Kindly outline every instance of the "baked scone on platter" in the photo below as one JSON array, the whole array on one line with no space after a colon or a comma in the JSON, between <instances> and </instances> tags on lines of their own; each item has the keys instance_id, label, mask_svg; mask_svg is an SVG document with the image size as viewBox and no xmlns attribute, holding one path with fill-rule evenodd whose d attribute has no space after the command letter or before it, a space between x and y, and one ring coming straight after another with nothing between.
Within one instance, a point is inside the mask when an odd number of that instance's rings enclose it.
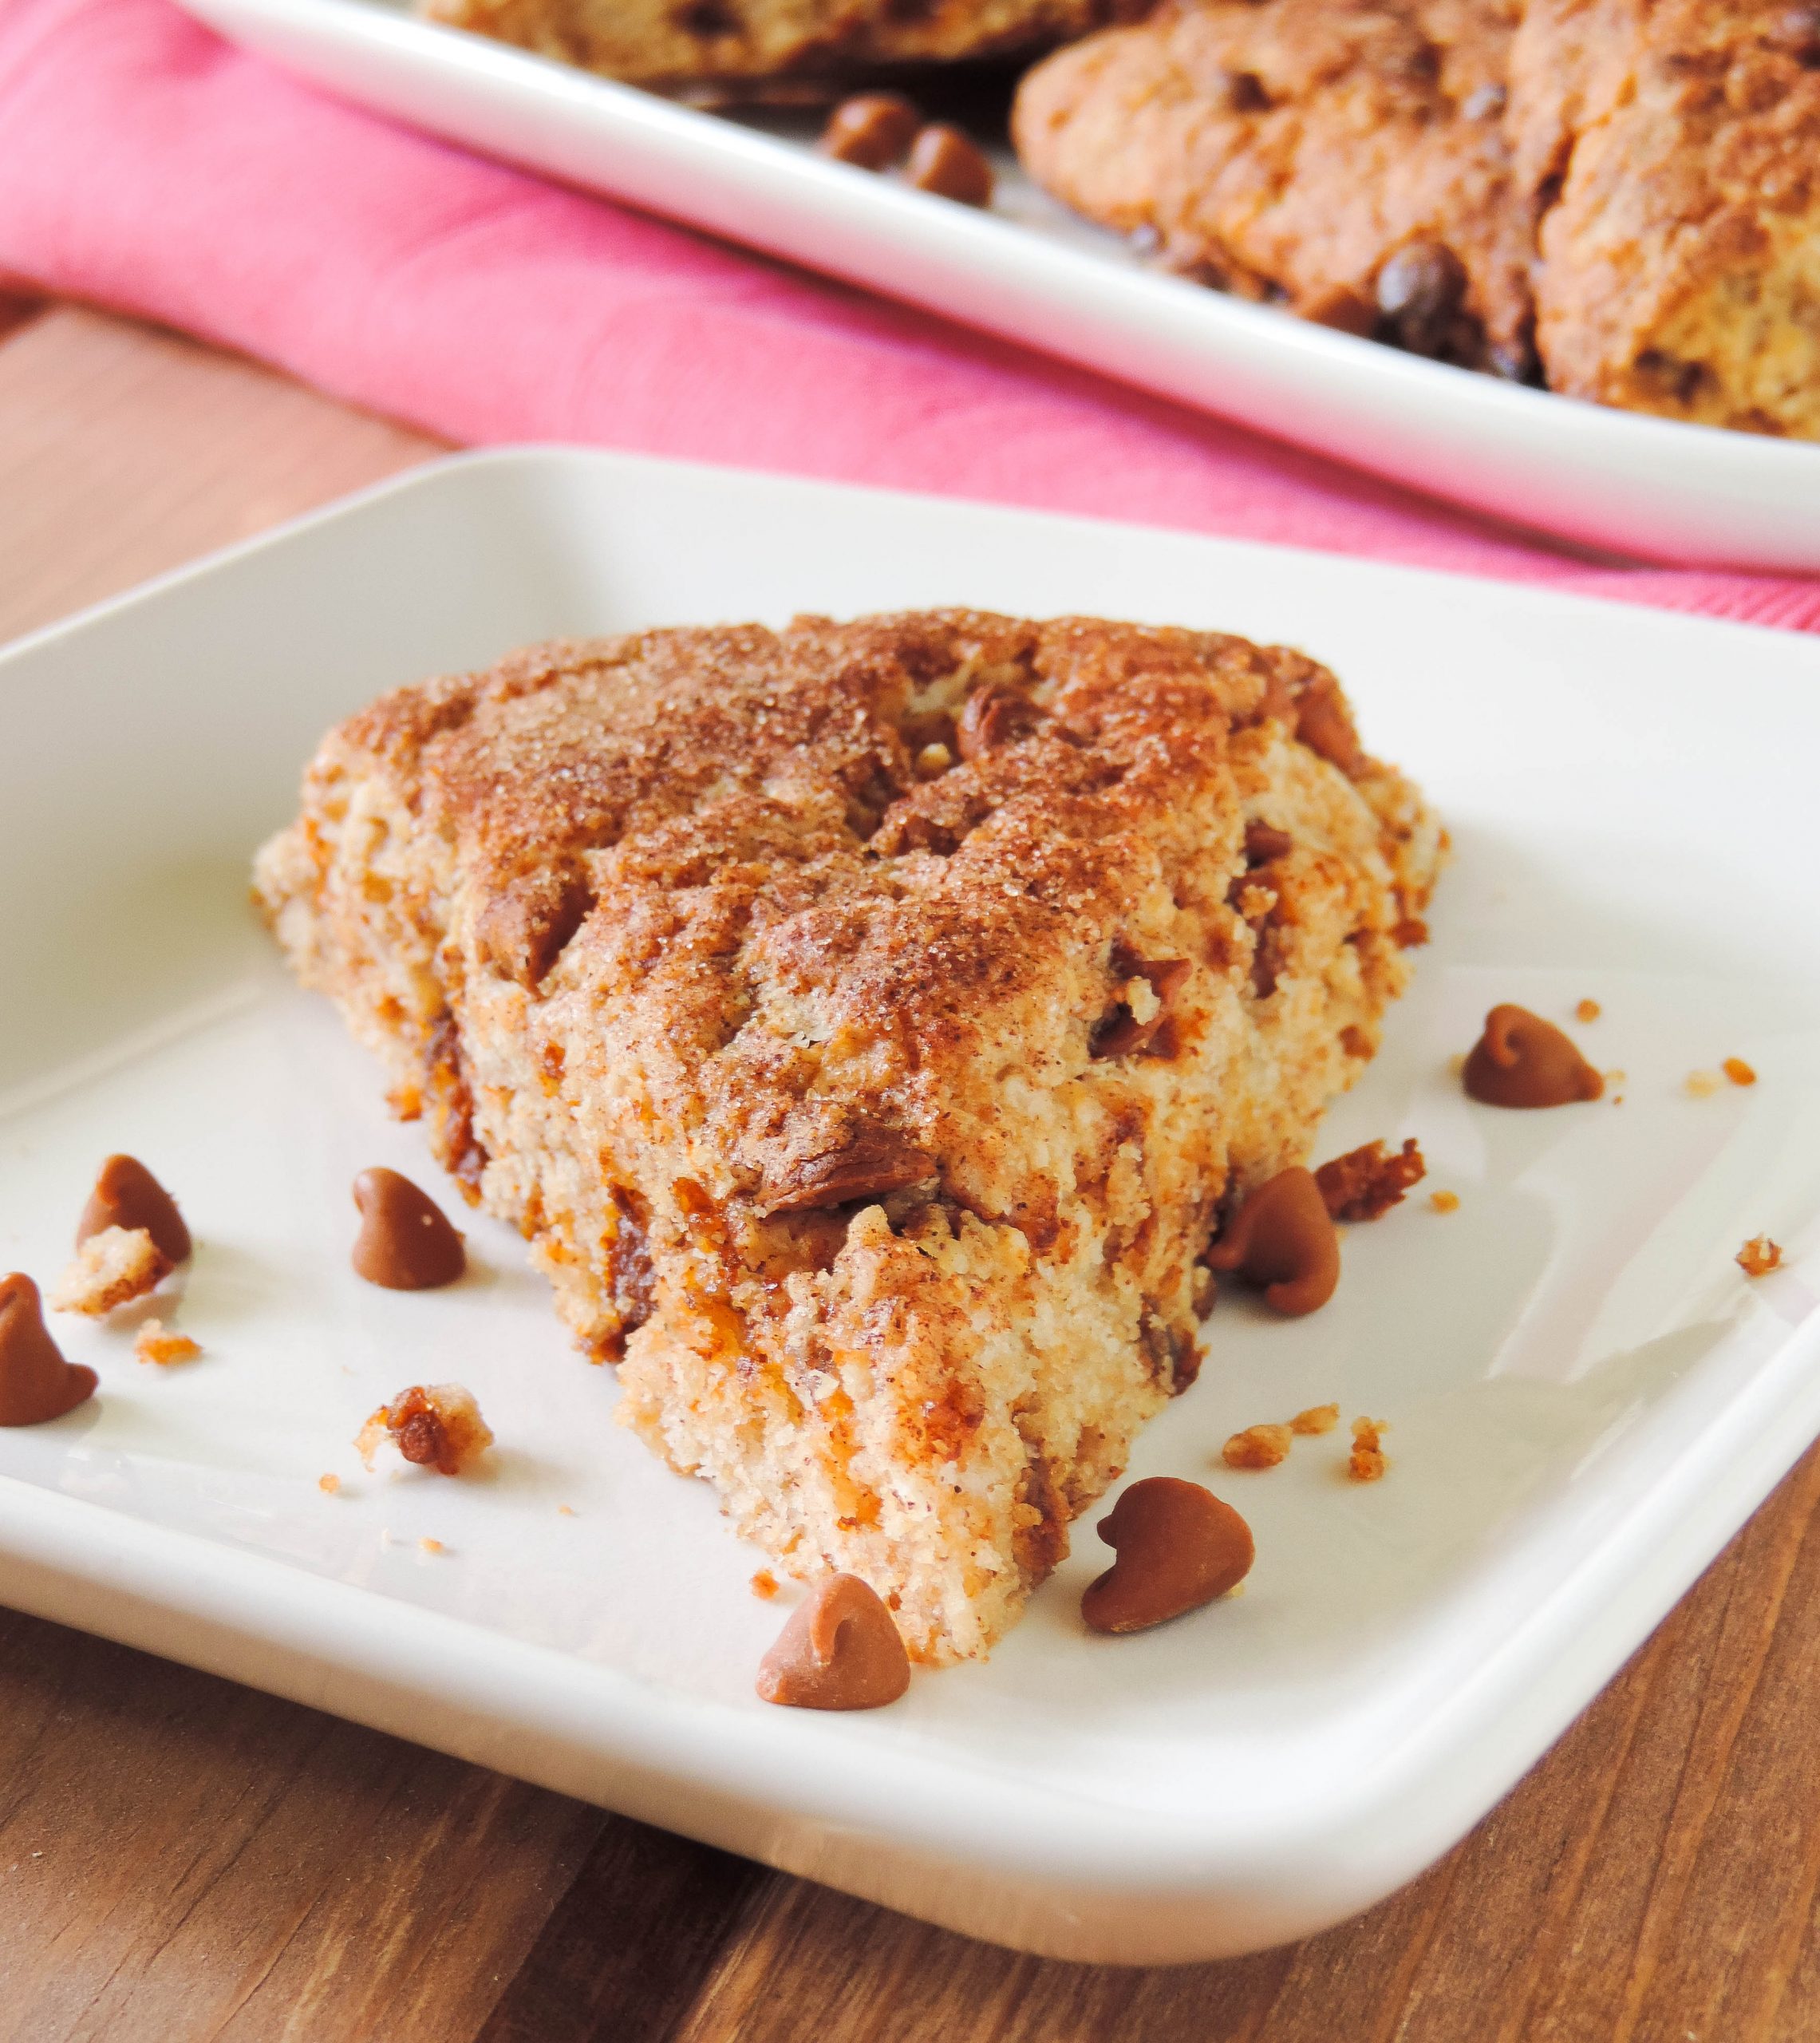
<instances>
[{"instance_id":1,"label":"baked scone on platter","mask_svg":"<svg viewBox=\"0 0 1820 2043\"><path fill-rule=\"evenodd\" d=\"M622 1418L677 1469L708 1479L736 1525L795 1575L856 1575L886 1600L913 1658L938 1663L985 1653L1067 1550L1068 1523L1118 1476L1138 1428L1196 1375L1209 1236L1243 1193L1305 1156L1322 1107L1364 1069L1407 968L1443 846L1439 827L1407 780L1364 753L1334 677L1300 654L1187 629L942 612L670 631L528 650L492 670L401 688L330 733L306 773L300 815L259 854L255 893L300 980L331 995L471 1199L522 1229L580 1344L619 1368Z\"/></svg>"},{"instance_id":2,"label":"baked scone on platter","mask_svg":"<svg viewBox=\"0 0 1820 2043\"><path fill-rule=\"evenodd\" d=\"M1119 231L1152 237L1169 266L1246 296L1281 302L1302 316L1451 361L1520 377L1530 368L1528 222L1514 204L1502 111L1516 0L1170 0L1144 23L1107 30L1048 57L1024 78L1016 101L1013 132L1021 159L1036 180L1076 211Z\"/></svg>"},{"instance_id":3,"label":"baked scone on platter","mask_svg":"<svg viewBox=\"0 0 1820 2043\"><path fill-rule=\"evenodd\" d=\"M657 89L735 97L763 81L837 81L909 65L992 57L1046 47L1131 14L1143 0L420 0L424 16L626 81Z\"/></svg>"},{"instance_id":4,"label":"baked scone on platter","mask_svg":"<svg viewBox=\"0 0 1820 2043\"><path fill-rule=\"evenodd\" d=\"M1820 6L1747 4L1747 0L1530 0L1513 49L1510 109L1519 188L1535 227L1538 338L1551 389L1606 403L1706 424L1820 439Z\"/></svg>"}]
</instances>

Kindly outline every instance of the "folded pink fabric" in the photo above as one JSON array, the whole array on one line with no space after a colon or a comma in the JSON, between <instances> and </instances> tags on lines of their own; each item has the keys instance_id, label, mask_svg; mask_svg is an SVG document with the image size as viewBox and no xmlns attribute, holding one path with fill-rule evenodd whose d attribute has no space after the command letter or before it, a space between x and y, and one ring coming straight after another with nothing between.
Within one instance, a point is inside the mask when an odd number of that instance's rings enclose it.
<instances>
[{"instance_id":1,"label":"folded pink fabric","mask_svg":"<svg viewBox=\"0 0 1820 2043\"><path fill-rule=\"evenodd\" d=\"M1506 576L1759 622L1820 630L1820 581L1597 564L1194 413L419 136L321 96L219 41L162 0L0 0L0 276L152 318L266 360L339 397L464 443L561 439L1134 520Z\"/></svg>"}]
</instances>

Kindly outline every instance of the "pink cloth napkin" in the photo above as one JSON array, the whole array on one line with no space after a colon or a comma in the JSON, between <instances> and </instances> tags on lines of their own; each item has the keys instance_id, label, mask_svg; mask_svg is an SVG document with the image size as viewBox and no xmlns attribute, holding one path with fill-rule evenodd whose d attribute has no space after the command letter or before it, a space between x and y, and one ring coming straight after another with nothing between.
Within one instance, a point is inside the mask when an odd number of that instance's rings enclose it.
<instances>
[{"instance_id":1,"label":"pink cloth napkin","mask_svg":"<svg viewBox=\"0 0 1820 2043\"><path fill-rule=\"evenodd\" d=\"M162 0L0 0L0 276L148 317L264 359L339 397L463 443L567 440L1155 523L1502 576L1768 624L1820 631L1820 580L1601 565L1184 409L420 136L322 97L219 40Z\"/></svg>"}]
</instances>

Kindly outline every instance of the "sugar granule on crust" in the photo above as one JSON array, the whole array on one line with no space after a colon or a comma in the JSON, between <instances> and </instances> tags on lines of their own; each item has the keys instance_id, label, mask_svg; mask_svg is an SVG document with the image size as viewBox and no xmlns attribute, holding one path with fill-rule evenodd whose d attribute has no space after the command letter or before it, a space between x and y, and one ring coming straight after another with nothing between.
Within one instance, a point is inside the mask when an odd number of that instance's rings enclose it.
<instances>
[{"instance_id":1,"label":"sugar granule on crust","mask_svg":"<svg viewBox=\"0 0 1820 2043\"><path fill-rule=\"evenodd\" d=\"M161 1320L148 1318L139 1329L134 1343L134 1352L140 1362L167 1366L195 1359L203 1353L200 1345L188 1336L165 1328Z\"/></svg>"},{"instance_id":2,"label":"sugar granule on crust","mask_svg":"<svg viewBox=\"0 0 1820 2043\"><path fill-rule=\"evenodd\" d=\"M1306 1154L1320 1112L1369 1062L1440 859L1440 828L1407 780L1364 752L1335 677L1300 654L1216 634L1075 618L1043 622L958 611L695 630L530 650L492 670L401 690L329 735L309 772L300 818L260 855L258 894L299 977L334 997L471 1200L523 1230L585 1353L618 1364L621 1418L677 1469L712 1482L736 1527L797 1574L854 1573L887 1600L914 1658L938 1662L984 1653L1068 1550L1068 1527L1121 1472L1137 1431L1200 1367L1198 1263L1224 1211Z\"/></svg>"},{"instance_id":3,"label":"sugar granule on crust","mask_svg":"<svg viewBox=\"0 0 1820 2043\"><path fill-rule=\"evenodd\" d=\"M1352 1480L1362 1483L1376 1481L1382 1478L1388 1464L1382 1449L1381 1436L1388 1429L1388 1422L1361 1417L1352 1423L1352 1443L1346 1472Z\"/></svg>"},{"instance_id":4,"label":"sugar granule on crust","mask_svg":"<svg viewBox=\"0 0 1820 2043\"><path fill-rule=\"evenodd\" d=\"M1782 1247L1767 1235L1759 1235L1747 1242L1736 1255L1735 1261L1748 1278L1760 1278L1781 1267L1783 1257Z\"/></svg>"},{"instance_id":5,"label":"sugar granule on crust","mask_svg":"<svg viewBox=\"0 0 1820 2043\"><path fill-rule=\"evenodd\" d=\"M1408 1191L1426 1175L1426 1165L1415 1138L1405 1139L1399 1152L1391 1153L1380 1139L1329 1160L1315 1171L1316 1181L1331 1217L1337 1222L1356 1223L1374 1219L1403 1200Z\"/></svg>"},{"instance_id":6,"label":"sugar granule on crust","mask_svg":"<svg viewBox=\"0 0 1820 2043\"><path fill-rule=\"evenodd\" d=\"M494 1442L472 1394L457 1384L409 1387L369 1417L354 1442L365 1464L371 1469L374 1452L389 1438L406 1460L452 1477L462 1473Z\"/></svg>"},{"instance_id":7,"label":"sugar granule on crust","mask_svg":"<svg viewBox=\"0 0 1820 2043\"><path fill-rule=\"evenodd\" d=\"M1221 1453L1226 1465L1234 1468L1259 1470L1273 1467L1284 1461L1291 1449L1292 1429L1289 1425L1269 1423L1253 1425L1231 1436L1225 1443Z\"/></svg>"},{"instance_id":8,"label":"sugar granule on crust","mask_svg":"<svg viewBox=\"0 0 1820 2043\"><path fill-rule=\"evenodd\" d=\"M49 1301L53 1310L98 1317L150 1293L173 1267L146 1230L108 1227L89 1237L66 1269Z\"/></svg>"}]
</instances>

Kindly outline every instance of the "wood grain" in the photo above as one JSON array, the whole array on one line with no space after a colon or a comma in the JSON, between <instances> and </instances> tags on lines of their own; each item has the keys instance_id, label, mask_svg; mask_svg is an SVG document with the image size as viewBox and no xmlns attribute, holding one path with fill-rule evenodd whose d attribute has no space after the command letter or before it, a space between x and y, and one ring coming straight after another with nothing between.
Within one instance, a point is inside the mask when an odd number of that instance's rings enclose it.
<instances>
[{"instance_id":1,"label":"wood grain","mask_svg":"<svg viewBox=\"0 0 1820 2043\"><path fill-rule=\"evenodd\" d=\"M1440 1866L1360 1920L1293 1948L1222 1965L1147 1972L1045 1963L973 1943L387 1738L40 1622L0 1613L0 2043L267 2043L371 2037L401 2043L1809 2043L1820 2033L1820 1775L1809 1761L1820 1681L1820 1451L1806 1459L1613 1685L1507 1801ZM434 453L430 443L181 340L61 307L0 335L0 638Z\"/></svg>"}]
</instances>

